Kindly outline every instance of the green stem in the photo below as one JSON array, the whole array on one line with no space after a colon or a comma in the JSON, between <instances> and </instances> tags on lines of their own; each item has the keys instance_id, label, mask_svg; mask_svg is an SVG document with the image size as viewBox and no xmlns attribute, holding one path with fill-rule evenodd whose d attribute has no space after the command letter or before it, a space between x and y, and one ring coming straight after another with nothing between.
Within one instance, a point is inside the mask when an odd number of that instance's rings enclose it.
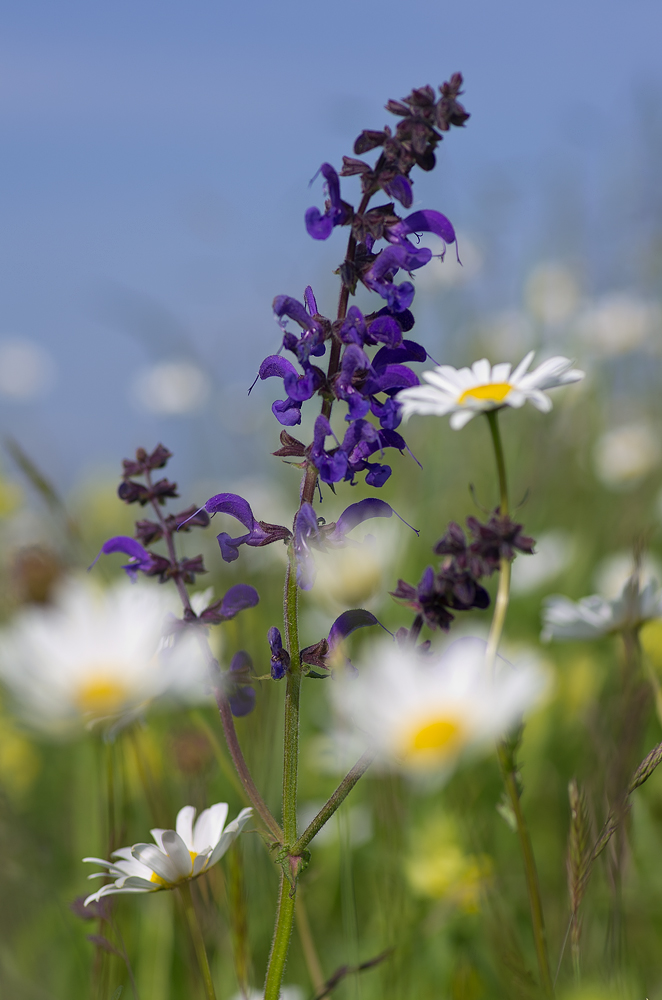
<instances>
[{"instance_id":1,"label":"green stem","mask_svg":"<svg viewBox=\"0 0 662 1000\"><path fill-rule=\"evenodd\" d=\"M508 514L509 505L505 462L498 421L498 410L486 411L486 415L490 429L495 455L499 483L500 501L500 513L504 515Z\"/></svg>"},{"instance_id":2,"label":"green stem","mask_svg":"<svg viewBox=\"0 0 662 1000\"><path fill-rule=\"evenodd\" d=\"M190 932L203 981L207 1000L217 1000L202 932L194 906L189 881L183 881L178 887L183 904L186 918Z\"/></svg>"},{"instance_id":3,"label":"green stem","mask_svg":"<svg viewBox=\"0 0 662 1000\"><path fill-rule=\"evenodd\" d=\"M546 996L552 997L554 993L548 958L541 894L533 850L527 826L522 811L513 750L511 754L502 741L498 746L498 755L507 796L514 815L523 859L531 915L532 927L540 977ZM500 561L500 572L499 583L486 651L486 668L493 671L499 645L502 635L509 603L511 565L509 560L502 557ZM500 513L503 517L509 513L509 502L505 461L498 420L498 409L486 413L491 435L497 470L500 501Z\"/></svg>"},{"instance_id":4,"label":"green stem","mask_svg":"<svg viewBox=\"0 0 662 1000\"><path fill-rule=\"evenodd\" d=\"M373 761L375 755L372 750L367 750L341 782L335 791L296 842L292 849L293 856L299 856L318 832L333 815Z\"/></svg>"},{"instance_id":5,"label":"green stem","mask_svg":"<svg viewBox=\"0 0 662 1000\"><path fill-rule=\"evenodd\" d=\"M498 755L507 796L514 815L524 864L526 882L529 899L535 948L541 982L546 996L553 997L554 993L549 964L541 896L535 860L528 830L522 811L519 791L515 771L507 750L503 744L498 745Z\"/></svg>"},{"instance_id":6,"label":"green stem","mask_svg":"<svg viewBox=\"0 0 662 1000\"><path fill-rule=\"evenodd\" d=\"M279 1000L282 980L288 953L293 924L296 898L296 892L283 872L281 875L280 892L277 916L265 985L264 1000Z\"/></svg>"},{"instance_id":7,"label":"green stem","mask_svg":"<svg viewBox=\"0 0 662 1000\"><path fill-rule=\"evenodd\" d=\"M296 557L290 545L284 592L284 626L287 649L290 656L285 700L282 809L284 840L284 847L287 854L283 862L279 903L265 985L265 1000L278 1000L292 929L296 898L296 885L300 859L294 857L292 847L297 835L297 800L299 737L299 716L301 673L298 628L298 588L296 574ZM289 866L290 871L286 874L285 866Z\"/></svg>"}]
</instances>

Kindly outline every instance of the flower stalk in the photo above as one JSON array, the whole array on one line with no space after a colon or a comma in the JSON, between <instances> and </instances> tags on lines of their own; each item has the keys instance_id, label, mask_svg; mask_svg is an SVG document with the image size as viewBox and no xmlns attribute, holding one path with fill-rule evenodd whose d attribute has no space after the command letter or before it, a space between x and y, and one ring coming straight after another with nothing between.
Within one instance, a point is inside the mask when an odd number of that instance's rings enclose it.
<instances>
[{"instance_id":1,"label":"flower stalk","mask_svg":"<svg viewBox=\"0 0 662 1000\"><path fill-rule=\"evenodd\" d=\"M538 876L529 832L521 807L521 790L519 785L516 758L516 747L510 748L502 740L497 747L497 752L507 797L515 820L523 861L539 975L544 992L547 997L553 997L554 991L548 956L542 902ZM487 668L493 671L509 605L511 564L509 559L502 556L500 562L500 574L494 613L491 625L486 653ZM486 412L496 462L500 501L500 514L506 516L509 511L509 503L505 460L498 419L498 409Z\"/></svg>"}]
</instances>

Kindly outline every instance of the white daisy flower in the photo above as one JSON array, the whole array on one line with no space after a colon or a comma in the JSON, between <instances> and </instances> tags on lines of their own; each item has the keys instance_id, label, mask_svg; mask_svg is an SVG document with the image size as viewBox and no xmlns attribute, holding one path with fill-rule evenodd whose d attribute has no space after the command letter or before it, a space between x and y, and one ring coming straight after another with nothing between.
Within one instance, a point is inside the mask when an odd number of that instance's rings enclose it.
<instances>
[{"instance_id":1,"label":"white daisy flower","mask_svg":"<svg viewBox=\"0 0 662 1000\"><path fill-rule=\"evenodd\" d=\"M453 642L442 655L422 656L412 649L404 649L391 642L384 642L373 647L367 663L358 666L358 677L337 679L332 688L338 712L366 734L381 759L410 772L449 771L461 753L472 748L487 747L537 701L545 686L545 674L531 664L518 670L499 657L495 674L485 663L486 642L472 637L466 637Z\"/></svg>"},{"instance_id":2,"label":"white daisy flower","mask_svg":"<svg viewBox=\"0 0 662 1000\"><path fill-rule=\"evenodd\" d=\"M531 372L527 372L535 353L531 350L513 372L510 363L501 363L491 366L487 359L478 360L469 368L456 369L447 365L441 365L431 371L423 372L423 378L430 384L404 389L395 397L401 405L403 417L407 419L413 414L442 416L451 413L450 424L453 429L460 429L478 413L510 406L518 409L528 400L541 412L549 412L553 405L544 391L584 379L584 372L571 368L572 362L564 357L551 357Z\"/></svg>"},{"instance_id":3,"label":"white daisy flower","mask_svg":"<svg viewBox=\"0 0 662 1000\"><path fill-rule=\"evenodd\" d=\"M182 882L197 878L217 863L234 841L252 815L252 808L245 808L226 828L225 823L228 811L228 803L217 803L201 813L194 825L195 807L188 805L182 808L176 817L176 830L151 829L155 844L139 844L114 851L112 857L120 859L116 862L90 857L82 861L99 864L108 870L90 875L89 879L116 875L116 881L105 885L85 899L85 905L107 895L119 893L143 893L175 888Z\"/></svg>"},{"instance_id":4,"label":"white daisy flower","mask_svg":"<svg viewBox=\"0 0 662 1000\"><path fill-rule=\"evenodd\" d=\"M110 720L114 726L132 720L154 699L167 694L188 699L201 696L207 669L199 645L193 635L166 636L168 620L176 606L170 595L159 587L123 580L105 591L88 579L72 578L59 587L52 605L24 608L7 628L0 631L0 677L12 692L24 717L32 724L55 735L64 734L100 720Z\"/></svg>"},{"instance_id":5,"label":"white daisy flower","mask_svg":"<svg viewBox=\"0 0 662 1000\"><path fill-rule=\"evenodd\" d=\"M564 596L554 595L547 598L543 605L543 629L541 635L542 641L559 640L592 640L629 628L638 628L647 621L662 617L662 592L654 579L640 590L638 577L635 573L625 583L619 595L610 600L598 595L592 595L575 602Z\"/></svg>"}]
</instances>

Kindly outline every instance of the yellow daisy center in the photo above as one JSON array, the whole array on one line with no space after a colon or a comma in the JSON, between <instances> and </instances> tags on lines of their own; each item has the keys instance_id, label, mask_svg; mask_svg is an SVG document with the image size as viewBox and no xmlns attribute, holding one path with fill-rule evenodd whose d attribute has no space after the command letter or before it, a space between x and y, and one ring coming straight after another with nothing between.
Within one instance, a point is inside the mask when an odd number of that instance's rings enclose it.
<instances>
[{"instance_id":1,"label":"yellow daisy center","mask_svg":"<svg viewBox=\"0 0 662 1000\"><path fill-rule=\"evenodd\" d=\"M437 761L453 752L461 741L463 732L463 726L456 718L441 717L423 721L411 727L405 735L402 744L402 754L411 761L421 760Z\"/></svg>"},{"instance_id":2,"label":"yellow daisy center","mask_svg":"<svg viewBox=\"0 0 662 1000\"><path fill-rule=\"evenodd\" d=\"M470 398L485 401L500 403L504 400L513 387L510 383L504 382L499 383L490 383L473 387L465 390L458 398L458 404L464 404Z\"/></svg>"},{"instance_id":3,"label":"yellow daisy center","mask_svg":"<svg viewBox=\"0 0 662 1000\"><path fill-rule=\"evenodd\" d=\"M155 872L151 874L150 881L165 888L170 888L177 883L171 883L164 879ZM198 854L192 851L189 851L191 859L192 866ZM186 876L177 881L182 881L191 876Z\"/></svg>"},{"instance_id":4,"label":"yellow daisy center","mask_svg":"<svg viewBox=\"0 0 662 1000\"><path fill-rule=\"evenodd\" d=\"M98 716L111 715L120 710L127 700L128 690L125 684L106 673L98 672L80 682L75 695L75 702L82 713Z\"/></svg>"}]
</instances>

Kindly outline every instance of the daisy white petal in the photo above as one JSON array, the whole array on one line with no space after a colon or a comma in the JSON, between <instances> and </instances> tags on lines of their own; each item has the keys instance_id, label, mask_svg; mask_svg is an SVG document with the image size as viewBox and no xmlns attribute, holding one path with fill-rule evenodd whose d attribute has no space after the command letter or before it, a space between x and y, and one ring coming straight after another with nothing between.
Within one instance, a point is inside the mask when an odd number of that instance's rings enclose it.
<instances>
[{"instance_id":1,"label":"daisy white petal","mask_svg":"<svg viewBox=\"0 0 662 1000\"><path fill-rule=\"evenodd\" d=\"M175 606L166 592L146 583L131 584L127 579L105 590L88 579L69 578L61 584L51 605L21 609L10 625L0 631L0 675L13 694L23 715L35 726L56 735L73 733L102 720L114 727L134 720L155 698L195 693L207 673L201 652L187 646L185 663L177 653L179 644L166 649L163 643L164 628Z\"/></svg>"},{"instance_id":2,"label":"daisy white petal","mask_svg":"<svg viewBox=\"0 0 662 1000\"><path fill-rule=\"evenodd\" d=\"M626 629L636 629L648 621L662 617L662 593L656 581L651 581L641 590L636 574L626 580L619 595L611 601L596 594L575 602L561 595L552 595L545 600L543 607L543 629L541 635L542 641L559 640L592 640Z\"/></svg>"},{"instance_id":3,"label":"daisy white petal","mask_svg":"<svg viewBox=\"0 0 662 1000\"><path fill-rule=\"evenodd\" d=\"M183 878L187 878L192 875L193 867L193 861L190 852L181 837L174 831L166 830L162 838L163 847L167 854L170 861L174 864L177 871L177 881Z\"/></svg>"},{"instance_id":4,"label":"daisy white petal","mask_svg":"<svg viewBox=\"0 0 662 1000\"><path fill-rule=\"evenodd\" d=\"M85 904L113 893L148 892L175 888L181 883L198 877L218 861L251 817L252 809L246 808L223 830L228 808L227 803L218 803L203 811L194 827L195 808L187 805L177 814L177 831L156 828L151 831L156 844L141 843L114 851L113 856L121 859L116 862L90 857L83 860L101 865L105 870L87 877L117 876L115 881L104 886L85 900Z\"/></svg>"},{"instance_id":5,"label":"daisy white petal","mask_svg":"<svg viewBox=\"0 0 662 1000\"><path fill-rule=\"evenodd\" d=\"M190 851L194 850L193 823L196 811L193 806L185 806L178 812L176 820L176 831L184 842Z\"/></svg>"},{"instance_id":6,"label":"daisy white petal","mask_svg":"<svg viewBox=\"0 0 662 1000\"><path fill-rule=\"evenodd\" d=\"M521 408L527 400L542 411L547 413L551 408L551 402L543 391L581 380L585 373L571 368L572 361L560 356L548 359L532 372L527 371L533 358L533 352L529 352L512 373L510 363L502 362L491 366L486 359L479 359L470 368L455 369L445 365L421 374L428 385L406 388L396 395L404 420L413 415L451 415L450 423L453 429L461 429L477 412L487 412L505 407Z\"/></svg>"},{"instance_id":7,"label":"daisy white petal","mask_svg":"<svg viewBox=\"0 0 662 1000\"><path fill-rule=\"evenodd\" d=\"M219 803L202 812L197 820L193 833L193 850L198 852L215 847L221 837L227 816L229 806L225 803Z\"/></svg>"},{"instance_id":8,"label":"daisy white petal","mask_svg":"<svg viewBox=\"0 0 662 1000\"><path fill-rule=\"evenodd\" d=\"M495 675L485 664L485 641L466 638L453 643L442 656L421 657L415 650L400 649L395 643L382 643L374 647L357 677L340 679L334 687L333 693L339 713L368 736L379 756L391 765L412 773L432 770L448 774L462 753L491 744L495 737L503 734L523 712L537 701L545 686L545 678L541 671L530 666L518 670L501 660Z\"/></svg>"}]
</instances>

